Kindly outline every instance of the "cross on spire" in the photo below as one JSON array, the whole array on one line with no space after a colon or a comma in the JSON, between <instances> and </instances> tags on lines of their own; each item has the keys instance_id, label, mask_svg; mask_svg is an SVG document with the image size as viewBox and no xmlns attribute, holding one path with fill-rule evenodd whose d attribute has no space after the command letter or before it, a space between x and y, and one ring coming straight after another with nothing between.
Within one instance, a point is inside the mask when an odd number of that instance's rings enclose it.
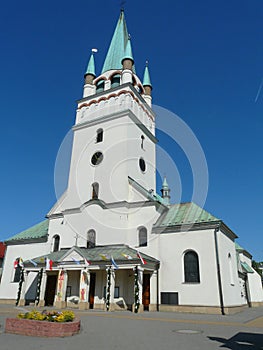
<instances>
[{"instance_id":1,"label":"cross on spire","mask_svg":"<svg viewBox=\"0 0 263 350\"><path fill-rule=\"evenodd\" d=\"M122 11L124 11L124 6L126 2L125 0L122 0L120 4L121 10Z\"/></svg>"}]
</instances>

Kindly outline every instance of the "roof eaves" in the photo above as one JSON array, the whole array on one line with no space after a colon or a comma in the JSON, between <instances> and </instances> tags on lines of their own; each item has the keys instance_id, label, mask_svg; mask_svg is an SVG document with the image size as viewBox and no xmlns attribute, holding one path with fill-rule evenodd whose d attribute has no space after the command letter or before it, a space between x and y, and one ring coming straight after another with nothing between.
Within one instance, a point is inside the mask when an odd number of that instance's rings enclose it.
<instances>
[{"instance_id":1,"label":"roof eaves","mask_svg":"<svg viewBox=\"0 0 263 350\"><path fill-rule=\"evenodd\" d=\"M48 238L48 235L45 236L37 238L18 239L13 240L9 240L5 241L5 244L9 246L10 245L20 245L36 243L42 243L47 242Z\"/></svg>"},{"instance_id":2,"label":"roof eaves","mask_svg":"<svg viewBox=\"0 0 263 350\"><path fill-rule=\"evenodd\" d=\"M165 226L160 226L162 225L156 226L154 224L152 231L154 233L162 233L179 232L183 232L192 230L195 231L206 229L214 229L219 227L221 222L222 221L207 221L209 222L193 223L182 223L173 225Z\"/></svg>"}]
</instances>

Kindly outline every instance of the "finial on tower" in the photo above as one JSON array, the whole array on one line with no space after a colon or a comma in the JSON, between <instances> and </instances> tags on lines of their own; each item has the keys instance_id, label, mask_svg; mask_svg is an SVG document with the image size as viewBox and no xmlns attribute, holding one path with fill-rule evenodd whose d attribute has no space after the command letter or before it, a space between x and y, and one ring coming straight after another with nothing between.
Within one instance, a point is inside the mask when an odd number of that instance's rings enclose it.
<instances>
[{"instance_id":1,"label":"finial on tower","mask_svg":"<svg viewBox=\"0 0 263 350\"><path fill-rule=\"evenodd\" d=\"M124 12L124 6L126 2L125 0L122 0L120 4L121 10L121 12Z\"/></svg>"}]
</instances>

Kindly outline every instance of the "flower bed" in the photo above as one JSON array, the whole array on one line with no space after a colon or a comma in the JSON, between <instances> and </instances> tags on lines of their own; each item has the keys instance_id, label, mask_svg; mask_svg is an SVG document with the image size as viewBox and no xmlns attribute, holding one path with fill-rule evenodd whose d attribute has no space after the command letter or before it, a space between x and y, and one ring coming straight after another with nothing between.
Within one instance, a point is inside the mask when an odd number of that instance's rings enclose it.
<instances>
[{"instance_id":1,"label":"flower bed","mask_svg":"<svg viewBox=\"0 0 263 350\"><path fill-rule=\"evenodd\" d=\"M75 316L71 311L57 312L45 312L41 313L36 311L32 311L24 314L19 314L17 318L7 318L5 325L5 332L10 333L22 335L45 337L60 337L71 336L75 334L79 333L80 327L80 320L74 320Z\"/></svg>"}]
</instances>

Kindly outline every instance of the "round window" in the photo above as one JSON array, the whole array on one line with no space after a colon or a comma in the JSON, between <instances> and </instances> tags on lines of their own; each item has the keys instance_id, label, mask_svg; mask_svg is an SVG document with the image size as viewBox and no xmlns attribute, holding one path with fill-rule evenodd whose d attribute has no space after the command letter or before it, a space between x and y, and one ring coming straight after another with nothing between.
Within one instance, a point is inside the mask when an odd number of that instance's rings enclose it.
<instances>
[{"instance_id":1,"label":"round window","mask_svg":"<svg viewBox=\"0 0 263 350\"><path fill-rule=\"evenodd\" d=\"M139 161L139 166L142 172L145 172L146 168L146 164L143 158L140 158Z\"/></svg>"},{"instance_id":2,"label":"round window","mask_svg":"<svg viewBox=\"0 0 263 350\"><path fill-rule=\"evenodd\" d=\"M103 159L103 155L101 151L100 153L99 151L95 153L94 154L91 159L91 163L94 165L97 165L101 163Z\"/></svg>"}]
</instances>

